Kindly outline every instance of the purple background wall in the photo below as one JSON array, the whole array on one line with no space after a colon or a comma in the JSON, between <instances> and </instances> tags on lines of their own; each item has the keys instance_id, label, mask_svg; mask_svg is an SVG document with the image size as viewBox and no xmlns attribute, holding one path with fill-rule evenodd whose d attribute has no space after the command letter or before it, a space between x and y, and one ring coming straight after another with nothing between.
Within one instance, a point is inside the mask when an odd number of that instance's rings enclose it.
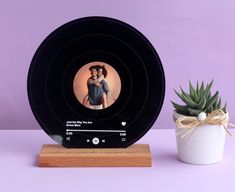
<instances>
[{"instance_id":1,"label":"purple background wall","mask_svg":"<svg viewBox=\"0 0 235 192\"><path fill-rule=\"evenodd\" d=\"M26 0L17 1L7 0L0 0L0 129L38 129L39 127L32 114L27 99L26 82L28 69L32 56L42 40L53 30L63 24L69 21L80 17L96 15L113 17L124 21L132 25L142 32L152 43L157 50L160 56L165 70L167 87L165 100L163 108L158 120L155 124L154 128L174 128L172 121L172 107L169 100L179 100L174 96L173 88L178 88L180 83L183 87L188 87L188 79L192 80L194 83L198 80L210 81L211 79L215 79L214 88L220 90L223 100L228 102L231 119L235 123L235 94L234 83L235 77L234 73L235 51L235 2L232 0L223 1L217 0L193 0L189 1L185 0L145 0L141 1L135 0L121 0L117 1L103 0L95 1L97 0L75 0L65 1L53 0L49 1L43 0L38 1Z\"/></svg>"}]
</instances>

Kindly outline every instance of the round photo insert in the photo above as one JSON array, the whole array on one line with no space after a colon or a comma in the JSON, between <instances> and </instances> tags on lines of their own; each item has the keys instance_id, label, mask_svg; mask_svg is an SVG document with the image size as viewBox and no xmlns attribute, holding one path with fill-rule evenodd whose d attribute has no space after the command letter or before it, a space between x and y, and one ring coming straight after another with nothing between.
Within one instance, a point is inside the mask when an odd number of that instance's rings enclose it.
<instances>
[{"instance_id":1,"label":"round photo insert","mask_svg":"<svg viewBox=\"0 0 235 192\"><path fill-rule=\"evenodd\" d=\"M116 101L120 94L121 90L121 80L116 70L112 66L108 64L103 62L96 61L92 62L86 64L78 70L74 78L73 85L73 90L76 97L79 102L85 107L95 110L102 110L111 106Z\"/></svg>"}]
</instances>

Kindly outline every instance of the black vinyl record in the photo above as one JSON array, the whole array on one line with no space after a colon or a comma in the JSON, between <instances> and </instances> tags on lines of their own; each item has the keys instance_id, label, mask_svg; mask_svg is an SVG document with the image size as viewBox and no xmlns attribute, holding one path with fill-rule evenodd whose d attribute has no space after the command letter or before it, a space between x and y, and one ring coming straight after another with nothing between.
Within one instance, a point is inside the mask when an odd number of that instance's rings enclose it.
<instances>
[{"instance_id":1,"label":"black vinyl record","mask_svg":"<svg viewBox=\"0 0 235 192\"><path fill-rule=\"evenodd\" d=\"M63 25L54 31L41 43L32 60L28 75L28 94L30 105L36 119L45 132L49 135L57 142L66 147L126 147L132 144L142 137L151 127L155 121L159 113L163 103L165 88L165 80L162 65L157 53L149 41L137 30L131 26L121 21L115 19L104 17L86 17L69 22Z\"/></svg>"}]
</instances>

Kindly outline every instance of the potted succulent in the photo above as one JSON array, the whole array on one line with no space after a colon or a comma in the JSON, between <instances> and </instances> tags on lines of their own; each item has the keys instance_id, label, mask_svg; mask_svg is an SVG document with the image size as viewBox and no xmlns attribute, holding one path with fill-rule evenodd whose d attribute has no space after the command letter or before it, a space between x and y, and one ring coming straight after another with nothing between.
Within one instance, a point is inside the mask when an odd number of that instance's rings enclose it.
<instances>
[{"instance_id":1,"label":"potted succulent","mask_svg":"<svg viewBox=\"0 0 235 192\"><path fill-rule=\"evenodd\" d=\"M211 93L211 89L213 82L212 80L210 83L205 86L203 81L200 86L198 82L195 88L190 81L189 83L189 93L185 92L181 87L181 93L174 91L177 95L184 103L184 105L180 105L174 102L172 102L175 109L174 112L173 117L176 124L176 134L177 146L178 158L183 161L187 163L194 164L211 164L219 162L222 160L226 133L230 133L227 129L229 115L226 109L226 102L224 106L225 107L221 107L221 99L218 91L212 95Z\"/></svg>"}]
</instances>

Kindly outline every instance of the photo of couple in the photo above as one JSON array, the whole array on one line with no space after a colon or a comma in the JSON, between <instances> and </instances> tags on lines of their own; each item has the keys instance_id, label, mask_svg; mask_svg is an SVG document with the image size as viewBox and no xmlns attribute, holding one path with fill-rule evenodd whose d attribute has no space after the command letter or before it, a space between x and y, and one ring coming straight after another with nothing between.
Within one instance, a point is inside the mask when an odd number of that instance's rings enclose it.
<instances>
[{"instance_id":1,"label":"photo of couple","mask_svg":"<svg viewBox=\"0 0 235 192\"><path fill-rule=\"evenodd\" d=\"M108 107L114 103L117 99L120 93L121 87L121 81L119 76L115 69L111 66L103 62L92 62L85 65L80 69L78 71L74 79L74 91L75 95L81 104L89 109L100 110L104 109Z\"/></svg>"},{"instance_id":2,"label":"photo of couple","mask_svg":"<svg viewBox=\"0 0 235 192\"><path fill-rule=\"evenodd\" d=\"M87 81L88 94L83 98L83 105L85 106L89 106L89 105L93 106L93 109L105 109L107 106L108 99L110 95L110 92L109 87L106 81L105 82L105 78L107 75L107 71L104 65L103 66L99 65L94 65L89 68L91 75Z\"/></svg>"}]
</instances>

